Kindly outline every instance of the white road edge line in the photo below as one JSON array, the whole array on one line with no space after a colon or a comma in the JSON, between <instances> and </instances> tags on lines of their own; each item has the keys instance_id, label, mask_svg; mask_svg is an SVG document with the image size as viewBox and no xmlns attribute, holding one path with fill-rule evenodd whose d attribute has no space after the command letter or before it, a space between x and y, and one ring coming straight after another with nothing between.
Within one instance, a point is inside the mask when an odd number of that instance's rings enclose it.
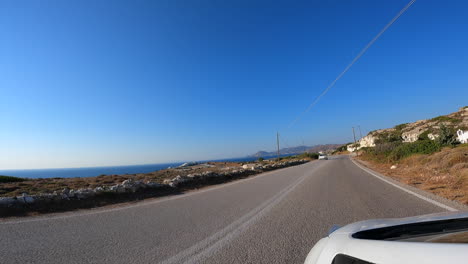
<instances>
[{"instance_id":1,"label":"white road edge line","mask_svg":"<svg viewBox=\"0 0 468 264\"><path fill-rule=\"evenodd\" d=\"M361 169L365 171L375 177L397 188L406 192L423 200L437 206L452 212L457 211L459 211L456 209L451 207L424 196L416 193L410 190L396 184L388 180L383 178L369 169L366 168L361 165L355 161L353 160L355 159L350 158L351 161L357 166Z\"/></svg>"}]
</instances>

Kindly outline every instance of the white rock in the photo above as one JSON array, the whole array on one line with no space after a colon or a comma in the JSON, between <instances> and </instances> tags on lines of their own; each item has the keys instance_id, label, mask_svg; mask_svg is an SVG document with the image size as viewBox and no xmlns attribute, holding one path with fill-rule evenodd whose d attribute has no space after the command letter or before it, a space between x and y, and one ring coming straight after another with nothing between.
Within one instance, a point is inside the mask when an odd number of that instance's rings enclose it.
<instances>
[{"instance_id":1,"label":"white rock","mask_svg":"<svg viewBox=\"0 0 468 264\"><path fill-rule=\"evenodd\" d=\"M391 170L392 168L392 170L397 168L397 166L396 165L392 165L390 168Z\"/></svg>"},{"instance_id":2,"label":"white rock","mask_svg":"<svg viewBox=\"0 0 468 264\"><path fill-rule=\"evenodd\" d=\"M122 183L122 185L131 185L135 182L131 179L126 179L128 180L124 180Z\"/></svg>"},{"instance_id":3,"label":"white rock","mask_svg":"<svg viewBox=\"0 0 468 264\"><path fill-rule=\"evenodd\" d=\"M170 184L171 183L171 179L164 179L163 183L166 184Z\"/></svg>"},{"instance_id":4,"label":"white rock","mask_svg":"<svg viewBox=\"0 0 468 264\"><path fill-rule=\"evenodd\" d=\"M459 129L458 131L457 129L457 139L460 143L464 144L468 143L468 131L464 131ZM465 110L468 109L467 107Z\"/></svg>"},{"instance_id":5,"label":"white rock","mask_svg":"<svg viewBox=\"0 0 468 264\"><path fill-rule=\"evenodd\" d=\"M440 136L438 134L434 134L430 133L427 135L430 140L434 140Z\"/></svg>"},{"instance_id":6,"label":"white rock","mask_svg":"<svg viewBox=\"0 0 468 264\"><path fill-rule=\"evenodd\" d=\"M105 191L105 189L103 187L99 186L100 187L96 187L94 190L95 193L101 193Z\"/></svg>"}]
</instances>

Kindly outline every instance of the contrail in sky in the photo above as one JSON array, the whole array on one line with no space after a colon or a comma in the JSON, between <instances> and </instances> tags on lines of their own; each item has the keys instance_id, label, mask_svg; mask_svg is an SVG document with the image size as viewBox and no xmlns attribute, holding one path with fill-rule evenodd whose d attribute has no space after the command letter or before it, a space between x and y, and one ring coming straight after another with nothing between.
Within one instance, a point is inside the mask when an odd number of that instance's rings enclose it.
<instances>
[{"instance_id":1,"label":"contrail in sky","mask_svg":"<svg viewBox=\"0 0 468 264\"><path fill-rule=\"evenodd\" d=\"M412 0L402 9L400 11L376 36L372 39L348 65L336 78L335 80L331 82L325 90L311 103L305 111L301 113L289 124L288 128L290 128L306 113L311 110L324 95L333 87L336 83L353 65L374 43L398 18L406 12L406 10L417 0Z\"/></svg>"}]
</instances>

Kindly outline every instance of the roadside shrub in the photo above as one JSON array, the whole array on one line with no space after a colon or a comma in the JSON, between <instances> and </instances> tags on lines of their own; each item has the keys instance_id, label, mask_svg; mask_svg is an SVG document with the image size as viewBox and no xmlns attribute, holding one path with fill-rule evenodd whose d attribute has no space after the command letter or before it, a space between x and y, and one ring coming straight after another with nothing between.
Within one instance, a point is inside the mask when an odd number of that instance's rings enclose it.
<instances>
[{"instance_id":1,"label":"roadside shrub","mask_svg":"<svg viewBox=\"0 0 468 264\"><path fill-rule=\"evenodd\" d=\"M439 136L437 139L440 145L452 146L456 144L457 141L455 136L455 132L453 128L449 128L444 125L441 125L440 127Z\"/></svg>"},{"instance_id":2,"label":"roadside shrub","mask_svg":"<svg viewBox=\"0 0 468 264\"><path fill-rule=\"evenodd\" d=\"M318 153L308 153L308 156L313 159L318 159L319 155Z\"/></svg>"},{"instance_id":3,"label":"roadside shrub","mask_svg":"<svg viewBox=\"0 0 468 264\"><path fill-rule=\"evenodd\" d=\"M378 144L374 147L369 147L359 149L365 154L364 155L373 160L379 161L388 160L388 157L394 149L395 149L403 143L399 142L389 142L387 143Z\"/></svg>"},{"instance_id":4,"label":"roadside shrub","mask_svg":"<svg viewBox=\"0 0 468 264\"><path fill-rule=\"evenodd\" d=\"M394 150L398 147L403 144L403 143L396 141L394 142L390 142L382 144L376 145L374 148L374 152L377 154L381 154L388 155Z\"/></svg>"},{"instance_id":5,"label":"roadside shrub","mask_svg":"<svg viewBox=\"0 0 468 264\"><path fill-rule=\"evenodd\" d=\"M334 154L340 152L347 151L347 145L352 144L351 142L346 144L345 144L337 148L333 153Z\"/></svg>"},{"instance_id":6,"label":"roadside shrub","mask_svg":"<svg viewBox=\"0 0 468 264\"><path fill-rule=\"evenodd\" d=\"M27 180L27 179L16 177L10 176L6 176L0 175L0 183L18 182L21 182Z\"/></svg>"},{"instance_id":7,"label":"roadside shrub","mask_svg":"<svg viewBox=\"0 0 468 264\"><path fill-rule=\"evenodd\" d=\"M379 136L375 141L376 144L380 144L392 142L401 142L402 140L402 134L401 130L391 130L393 131L388 131L382 132Z\"/></svg>"},{"instance_id":8,"label":"roadside shrub","mask_svg":"<svg viewBox=\"0 0 468 264\"><path fill-rule=\"evenodd\" d=\"M427 130L425 131L418 136L418 140L429 140L428 134L432 133L429 131L431 130Z\"/></svg>"},{"instance_id":9,"label":"roadside shrub","mask_svg":"<svg viewBox=\"0 0 468 264\"><path fill-rule=\"evenodd\" d=\"M441 150L441 145L437 142L429 140L421 140L423 141L418 141L410 143L404 143L395 148L389 153L388 158L391 161L397 161L401 159L409 156L413 154L431 154Z\"/></svg>"},{"instance_id":10,"label":"roadside shrub","mask_svg":"<svg viewBox=\"0 0 468 264\"><path fill-rule=\"evenodd\" d=\"M317 153L310 153L304 152L306 153L303 153L297 156L297 158L302 158L300 159L305 158L318 159L319 154Z\"/></svg>"}]
</instances>

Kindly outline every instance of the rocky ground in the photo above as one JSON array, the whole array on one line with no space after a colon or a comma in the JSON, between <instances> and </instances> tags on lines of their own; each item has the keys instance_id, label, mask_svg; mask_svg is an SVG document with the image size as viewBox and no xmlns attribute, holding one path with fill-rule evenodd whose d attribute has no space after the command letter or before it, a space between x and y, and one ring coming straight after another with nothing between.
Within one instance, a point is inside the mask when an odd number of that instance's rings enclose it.
<instances>
[{"instance_id":1,"label":"rocky ground","mask_svg":"<svg viewBox=\"0 0 468 264\"><path fill-rule=\"evenodd\" d=\"M245 177L263 172L300 164L310 161L310 159L289 158L278 162L271 160L247 163L221 162L211 162L200 164L195 164L148 173L119 175L103 175L95 177L77 178L54 178L32 179L16 182L0 183L0 216L21 215L59 211L93 207L129 201L140 200L146 198L178 193L191 189L198 188L208 185L221 183Z\"/></svg>"}]
</instances>

